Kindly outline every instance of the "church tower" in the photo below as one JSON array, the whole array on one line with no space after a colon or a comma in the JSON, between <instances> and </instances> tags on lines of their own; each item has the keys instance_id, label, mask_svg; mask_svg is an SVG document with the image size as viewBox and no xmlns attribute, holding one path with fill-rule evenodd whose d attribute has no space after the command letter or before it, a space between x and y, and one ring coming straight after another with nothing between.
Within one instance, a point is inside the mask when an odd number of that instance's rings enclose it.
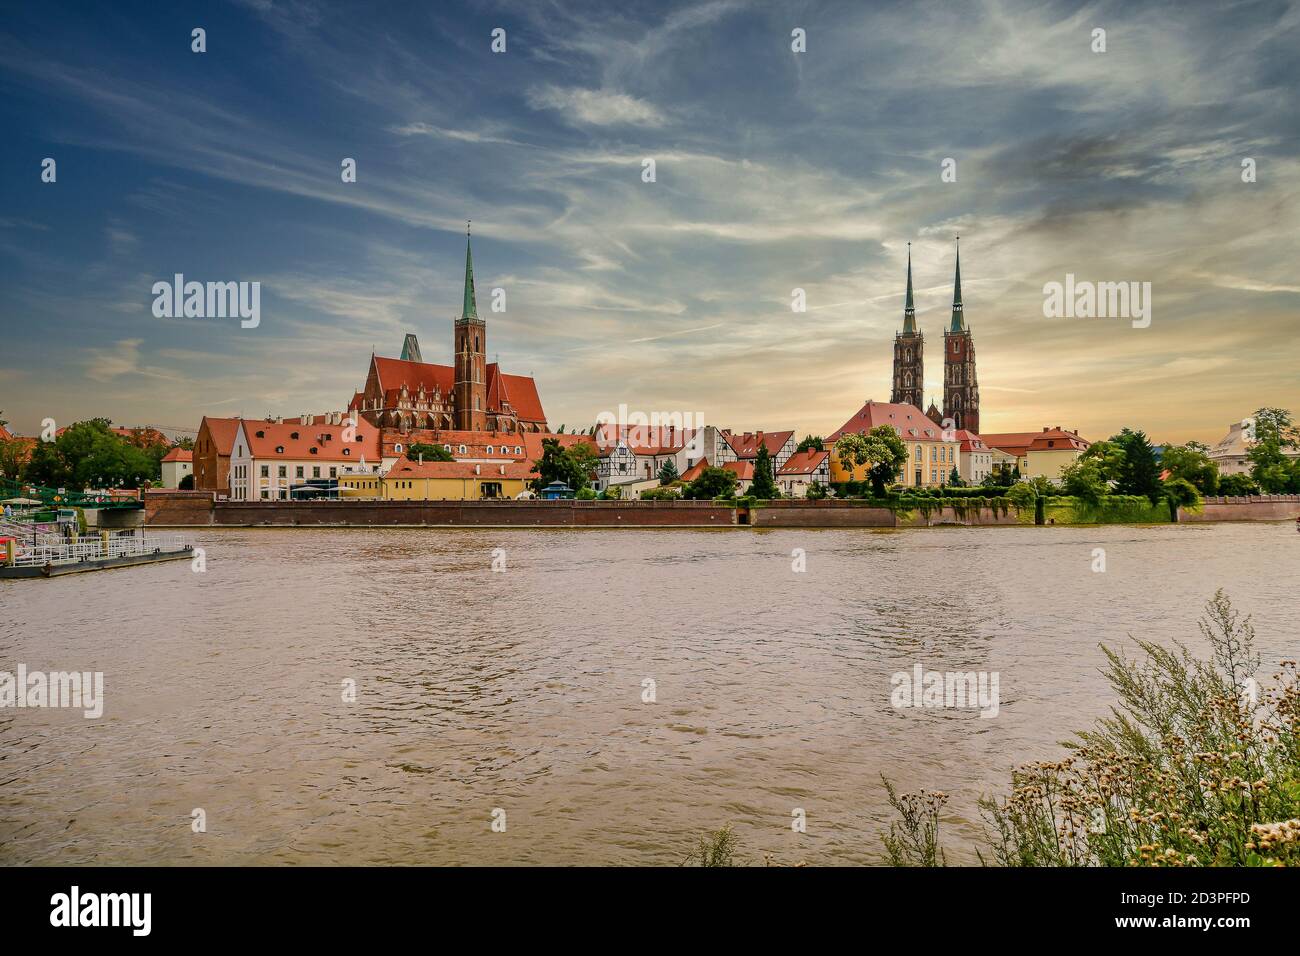
<instances>
[{"instance_id":1,"label":"church tower","mask_svg":"<svg viewBox=\"0 0 1300 956\"><path fill-rule=\"evenodd\" d=\"M912 405L921 408L923 382L923 334L917 330L914 305L910 247L910 241L908 247L907 281L903 328L895 337L891 403Z\"/></svg>"},{"instance_id":2,"label":"church tower","mask_svg":"<svg viewBox=\"0 0 1300 956\"><path fill-rule=\"evenodd\" d=\"M952 419L955 428L979 433L979 399L973 339L965 321L960 284L960 260L958 246L951 325L944 337L944 391L943 414L945 419Z\"/></svg>"},{"instance_id":3,"label":"church tower","mask_svg":"<svg viewBox=\"0 0 1300 956\"><path fill-rule=\"evenodd\" d=\"M462 315L454 321L454 405L456 429L466 431L487 431L486 346L486 323L477 315L469 232L467 224L467 246Z\"/></svg>"}]
</instances>

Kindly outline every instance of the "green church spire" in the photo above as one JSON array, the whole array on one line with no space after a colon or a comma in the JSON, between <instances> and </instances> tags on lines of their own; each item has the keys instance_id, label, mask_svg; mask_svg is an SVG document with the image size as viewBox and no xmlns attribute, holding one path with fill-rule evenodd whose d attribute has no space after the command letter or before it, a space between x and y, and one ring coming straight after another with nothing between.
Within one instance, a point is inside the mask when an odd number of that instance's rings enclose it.
<instances>
[{"instance_id":1,"label":"green church spire","mask_svg":"<svg viewBox=\"0 0 1300 956\"><path fill-rule=\"evenodd\" d=\"M904 325L903 330L904 334L912 334L916 333L911 261L910 242L908 242L907 284L905 304Z\"/></svg>"},{"instance_id":2,"label":"green church spire","mask_svg":"<svg viewBox=\"0 0 1300 956\"><path fill-rule=\"evenodd\" d=\"M955 332L965 331L965 326L960 281L960 256L958 243L952 317L950 331Z\"/></svg>"},{"instance_id":3,"label":"green church spire","mask_svg":"<svg viewBox=\"0 0 1300 956\"><path fill-rule=\"evenodd\" d=\"M472 257L469 234L469 224L467 220L467 244L462 318L477 318L476 303L473 272Z\"/></svg>"}]
</instances>

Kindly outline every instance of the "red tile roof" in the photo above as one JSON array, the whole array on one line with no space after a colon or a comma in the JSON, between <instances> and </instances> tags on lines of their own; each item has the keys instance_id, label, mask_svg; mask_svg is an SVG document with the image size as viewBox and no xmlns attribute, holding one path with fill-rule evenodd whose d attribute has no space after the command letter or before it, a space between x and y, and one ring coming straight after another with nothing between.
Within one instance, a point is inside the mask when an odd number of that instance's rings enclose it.
<instances>
[{"instance_id":1,"label":"red tile roof","mask_svg":"<svg viewBox=\"0 0 1300 956\"><path fill-rule=\"evenodd\" d=\"M752 461L730 461L718 466L731 472L740 480L748 480L752 481L754 473L754 465ZM692 481L699 477L706 468L712 467L707 458L702 459L680 476L682 481Z\"/></svg>"},{"instance_id":2,"label":"red tile roof","mask_svg":"<svg viewBox=\"0 0 1300 956\"><path fill-rule=\"evenodd\" d=\"M874 426L891 425L905 441L941 441L941 429L917 407L909 404L898 404L869 401L848 421L824 440L827 445L832 444L845 434L867 434Z\"/></svg>"},{"instance_id":3,"label":"red tile roof","mask_svg":"<svg viewBox=\"0 0 1300 956\"><path fill-rule=\"evenodd\" d=\"M794 453L778 471L778 475L805 475L815 473L829 457L829 451L824 451L809 450L807 451Z\"/></svg>"},{"instance_id":4,"label":"red tile roof","mask_svg":"<svg viewBox=\"0 0 1300 956\"><path fill-rule=\"evenodd\" d=\"M983 452L990 451L990 447L981 436L967 429L957 429L954 433L955 438L960 442L960 452L969 453L973 451Z\"/></svg>"},{"instance_id":5,"label":"red tile roof","mask_svg":"<svg viewBox=\"0 0 1300 956\"><path fill-rule=\"evenodd\" d=\"M422 385L428 395L438 391L449 402L454 394L455 369L451 366L440 365L374 356L374 361L380 387L385 397L385 404L391 407L396 405L395 398L404 384L410 393L416 393ZM489 410L496 410L508 402L520 421L541 424L547 421L532 377L513 375L501 372L497 363L489 363L486 369L486 380ZM360 404L360 393L353 398L353 408Z\"/></svg>"},{"instance_id":6,"label":"red tile roof","mask_svg":"<svg viewBox=\"0 0 1300 956\"><path fill-rule=\"evenodd\" d=\"M598 426L594 438L596 445L604 452L615 449L620 437L634 453L644 455L672 454L684 448L694 435L697 430L645 425L620 425L616 423L606 423Z\"/></svg>"},{"instance_id":7,"label":"red tile roof","mask_svg":"<svg viewBox=\"0 0 1300 956\"><path fill-rule=\"evenodd\" d=\"M742 435L738 435L723 431L723 435L725 439L740 459L756 458L760 442L767 447L770 456L775 456L793 435L794 431L765 432L761 430L753 433L747 432Z\"/></svg>"},{"instance_id":8,"label":"red tile roof","mask_svg":"<svg viewBox=\"0 0 1300 956\"><path fill-rule=\"evenodd\" d=\"M582 443L591 444L594 452L594 439L586 435L574 434L482 432L436 429L412 429L404 433L397 429L385 428L380 431L383 457L398 456L395 446L400 443L404 449L414 442L441 445L450 445L453 456L461 458L481 458L534 461L542 456L544 439L558 439L563 449ZM465 453L461 454L458 447L463 444L467 447ZM517 455L513 451L518 445L522 452ZM493 450L491 454L486 453L489 445Z\"/></svg>"},{"instance_id":9,"label":"red tile roof","mask_svg":"<svg viewBox=\"0 0 1300 956\"><path fill-rule=\"evenodd\" d=\"M257 458L361 462L363 458L372 465L380 460L379 429L360 421L355 427L355 441L345 443L342 439L343 432L349 425L305 425L295 422L278 424L255 420L244 420L243 429L253 457Z\"/></svg>"},{"instance_id":10,"label":"red tile roof","mask_svg":"<svg viewBox=\"0 0 1300 956\"><path fill-rule=\"evenodd\" d=\"M536 476L531 463L508 461L488 463L450 462L415 462L403 457L387 473L384 479L464 479L469 478L526 480Z\"/></svg>"},{"instance_id":11,"label":"red tile roof","mask_svg":"<svg viewBox=\"0 0 1300 956\"><path fill-rule=\"evenodd\" d=\"M1030 450L1085 450L1092 444L1075 433L1058 427L1052 428L1045 427L1039 432L983 434L981 437L986 445L997 448L1021 458Z\"/></svg>"},{"instance_id":12,"label":"red tile roof","mask_svg":"<svg viewBox=\"0 0 1300 956\"><path fill-rule=\"evenodd\" d=\"M193 458L192 451L178 447L174 447L160 460L163 462L192 462Z\"/></svg>"},{"instance_id":13,"label":"red tile roof","mask_svg":"<svg viewBox=\"0 0 1300 956\"><path fill-rule=\"evenodd\" d=\"M0 425L0 441L9 441L15 436L2 425Z\"/></svg>"},{"instance_id":14,"label":"red tile roof","mask_svg":"<svg viewBox=\"0 0 1300 956\"><path fill-rule=\"evenodd\" d=\"M201 423L200 432L204 429L202 424L206 424L212 442L219 456L229 457L233 449L234 440L241 418L220 418L204 416Z\"/></svg>"}]
</instances>

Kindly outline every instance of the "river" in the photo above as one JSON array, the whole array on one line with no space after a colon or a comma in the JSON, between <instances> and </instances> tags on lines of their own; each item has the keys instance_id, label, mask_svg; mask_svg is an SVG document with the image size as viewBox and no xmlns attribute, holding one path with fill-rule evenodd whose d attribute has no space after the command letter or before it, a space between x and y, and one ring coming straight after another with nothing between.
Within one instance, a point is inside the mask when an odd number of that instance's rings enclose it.
<instances>
[{"instance_id":1,"label":"river","mask_svg":"<svg viewBox=\"0 0 1300 956\"><path fill-rule=\"evenodd\" d=\"M1265 670L1300 651L1294 612L1300 537L1289 523L1092 528L956 528L894 531L730 530L201 530L206 570L180 562L45 580L0 582L0 670L103 672L104 716L35 708L0 709L0 864L678 864L703 832L734 823L747 862L862 864L881 861L878 832L891 819L880 777L952 795L944 837L957 861L969 862L978 794L1003 790L1013 764L1060 755L1057 743L1105 712L1113 698L1100 673L1099 642L1130 648L1132 636L1206 650L1195 622L1217 587L1254 618ZM923 669L998 674L997 716L971 708L894 708L890 676ZM802 809L807 832L790 827Z\"/></svg>"}]
</instances>

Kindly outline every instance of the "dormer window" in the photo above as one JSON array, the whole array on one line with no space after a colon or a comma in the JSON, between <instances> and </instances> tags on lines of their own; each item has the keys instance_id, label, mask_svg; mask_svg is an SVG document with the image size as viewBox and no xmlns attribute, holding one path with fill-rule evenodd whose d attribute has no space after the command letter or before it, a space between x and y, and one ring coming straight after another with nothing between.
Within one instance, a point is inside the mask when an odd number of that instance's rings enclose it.
<instances>
[{"instance_id":1,"label":"dormer window","mask_svg":"<svg viewBox=\"0 0 1300 956\"><path fill-rule=\"evenodd\" d=\"M255 436L259 438L264 438L265 434L264 430L259 430L255 432Z\"/></svg>"},{"instance_id":2,"label":"dormer window","mask_svg":"<svg viewBox=\"0 0 1300 956\"><path fill-rule=\"evenodd\" d=\"M276 446L276 454L284 454L285 450L284 446Z\"/></svg>"},{"instance_id":3,"label":"dormer window","mask_svg":"<svg viewBox=\"0 0 1300 956\"><path fill-rule=\"evenodd\" d=\"M350 456L350 449L346 448L343 449L343 454L346 456Z\"/></svg>"},{"instance_id":4,"label":"dormer window","mask_svg":"<svg viewBox=\"0 0 1300 956\"><path fill-rule=\"evenodd\" d=\"M298 440L300 436L298 432L295 431L290 434L290 438L293 440Z\"/></svg>"}]
</instances>

